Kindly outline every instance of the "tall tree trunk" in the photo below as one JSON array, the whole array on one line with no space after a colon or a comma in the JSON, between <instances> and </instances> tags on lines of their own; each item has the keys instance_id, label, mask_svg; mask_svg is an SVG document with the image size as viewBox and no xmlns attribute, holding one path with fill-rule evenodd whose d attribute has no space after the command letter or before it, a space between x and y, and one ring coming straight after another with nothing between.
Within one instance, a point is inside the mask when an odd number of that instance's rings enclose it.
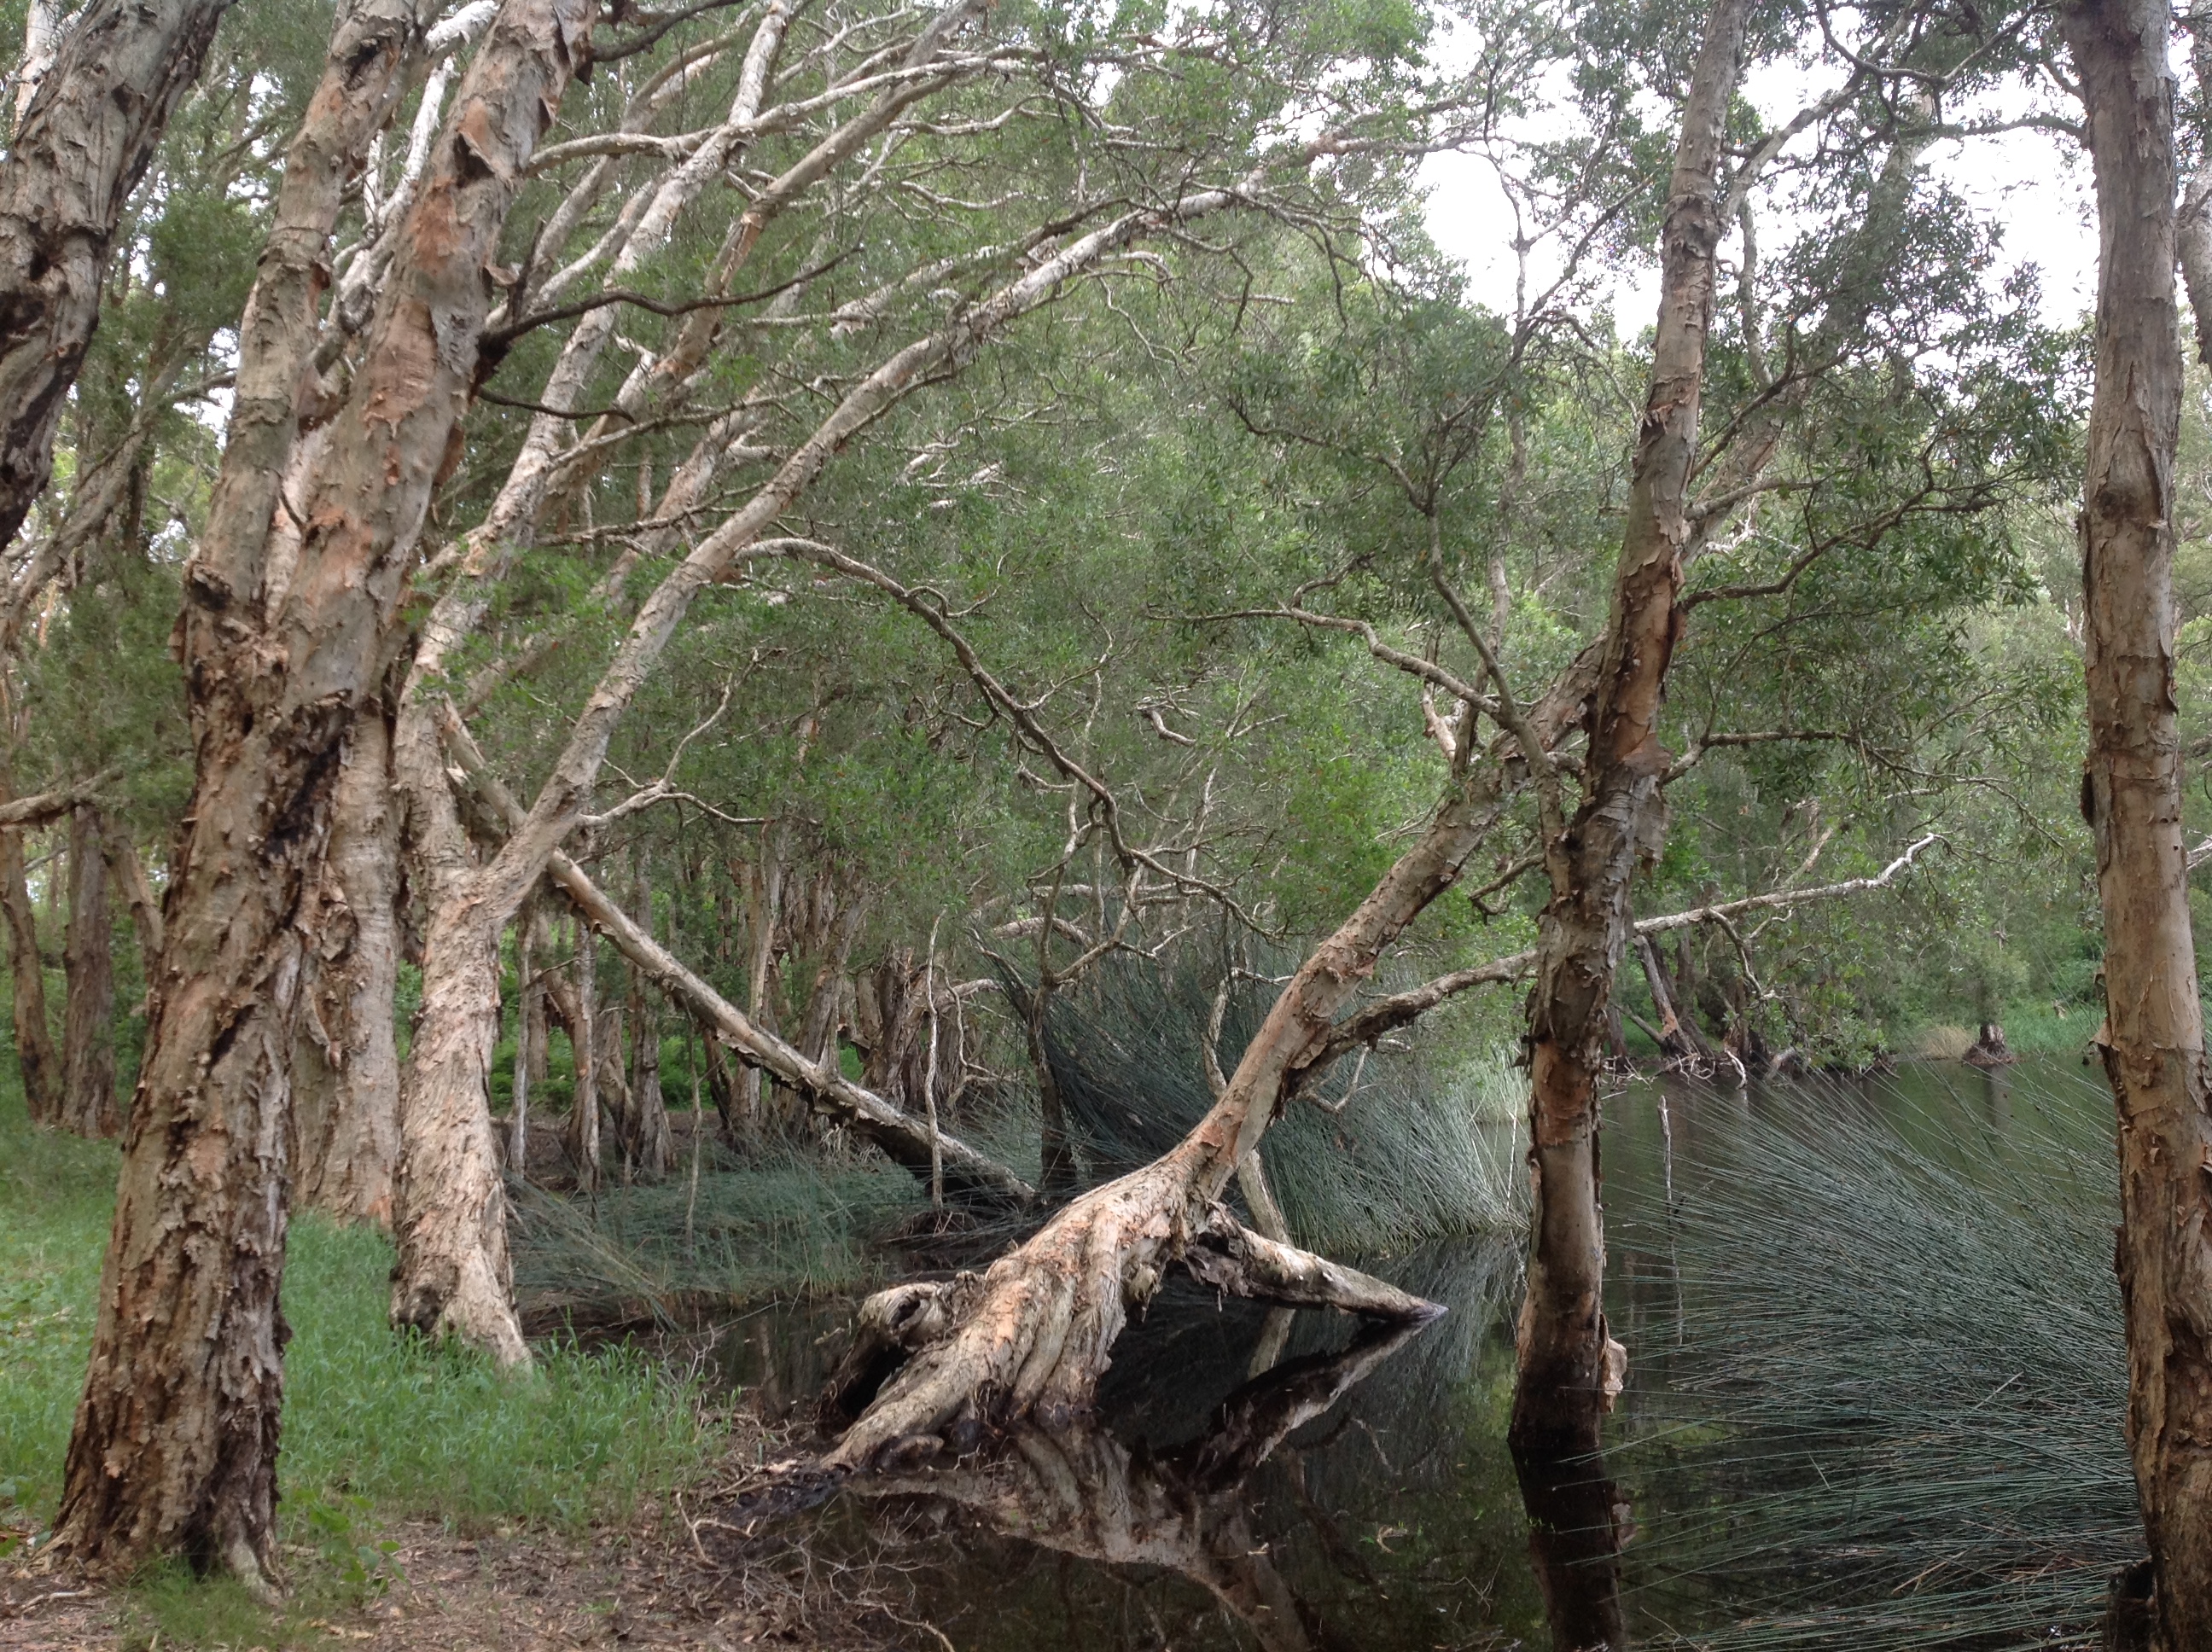
<instances>
[{"instance_id":1,"label":"tall tree trunk","mask_svg":"<svg viewBox=\"0 0 2212 1652\"><path fill-rule=\"evenodd\" d=\"M141 950L145 979L150 990L162 951L163 928L160 902L154 893L130 827L119 819L107 819L102 847L111 876L120 887L130 909Z\"/></svg>"},{"instance_id":2,"label":"tall tree trunk","mask_svg":"<svg viewBox=\"0 0 2212 1652\"><path fill-rule=\"evenodd\" d=\"M76 17L63 24L0 167L0 546L12 539L50 475L54 435L95 326L113 233L178 102L196 79L228 0L94 0Z\"/></svg>"},{"instance_id":3,"label":"tall tree trunk","mask_svg":"<svg viewBox=\"0 0 2212 1652\"><path fill-rule=\"evenodd\" d=\"M633 965L629 971L631 991L628 1014L632 1054L629 1086L635 1134L635 1156L639 1173L650 1181L665 1178L673 1147L661 1084L658 1005L642 972ZM635 872L633 918L647 936L653 932L653 902L649 885L641 869Z\"/></svg>"},{"instance_id":4,"label":"tall tree trunk","mask_svg":"<svg viewBox=\"0 0 2212 1652\"><path fill-rule=\"evenodd\" d=\"M51 1126L59 1119L62 1085L60 1062L52 1041L47 1013L37 913L27 888L22 831L0 829L0 904L8 926L12 994L11 1015L14 1042L28 1114L33 1122Z\"/></svg>"},{"instance_id":5,"label":"tall tree trunk","mask_svg":"<svg viewBox=\"0 0 2212 1652\"><path fill-rule=\"evenodd\" d=\"M599 1030L596 970L597 938L590 924L580 914L575 922L577 982L575 1014L570 1024L574 1080L567 1145L580 1189L596 1188L601 1171L600 1110L598 1086Z\"/></svg>"},{"instance_id":6,"label":"tall tree trunk","mask_svg":"<svg viewBox=\"0 0 2212 1652\"><path fill-rule=\"evenodd\" d=\"M750 878L751 932L744 1011L753 1023L772 1032L779 1029L769 990L775 970L776 933L781 921L783 887L788 863L790 831L788 821L778 820L763 832L761 858ZM768 1077L759 1067L747 1064L739 1073L740 1111L744 1132L749 1138L757 1134L763 1122ZM811 721L801 732L801 762L811 728Z\"/></svg>"},{"instance_id":7,"label":"tall tree trunk","mask_svg":"<svg viewBox=\"0 0 2212 1652\"><path fill-rule=\"evenodd\" d=\"M82 805L71 814L68 854L70 911L64 954L65 990L61 1125L76 1134L100 1138L114 1136L122 1126L115 1096L116 1066L112 1037L114 993L112 948L112 929L100 816L91 805Z\"/></svg>"},{"instance_id":8,"label":"tall tree trunk","mask_svg":"<svg viewBox=\"0 0 2212 1652\"><path fill-rule=\"evenodd\" d=\"M2212 1647L2212 1121L2182 832L2182 780L2174 692L2173 475L2183 375L2175 295L2173 81L2168 61L2169 11L2149 0L2096 0L2062 14L2087 112L2102 234L2095 379L2079 534L2084 568L2089 748L2082 802L2095 834L2106 935L2106 1022L2100 1042L2118 1110L2123 1219L2117 1260L2128 1329L2130 1394L2127 1426L2154 1575L2153 1609L2164 1652Z\"/></svg>"},{"instance_id":9,"label":"tall tree trunk","mask_svg":"<svg viewBox=\"0 0 2212 1652\"><path fill-rule=\"evenodd\" d=\"M378 708L361 716L334 796L328 852L306 923L313 940L303 1006L294 1040L292 1077L298 1138L295 1189L298 1202L348 1220L391 1226L392 1177L398 1149L399 1080L394 1003L398 967L399 815L390 778L388 717Z\"/></svg>"},{"instance_id":10,"label":"tall tree trunk","mask_svg":"<svg viewBox=\"0 0 2212 1652\"><path fill-rule=\"evenodd\" d=\"M542 989L535 978L535 933L539 904L534 896L526 902L514 926L517 986L515 1015L515 1044L512 1068L507 1163L512 1174L526 1179L528 1172L529 1101L534 1066L542 1060L541 1048L545 1029Z\"/></svg>"},{"instance_id":11,"label":"tall tree trunk","mask_svg":"<svg viewBox=\"0 0 2212 1652\"><path fill-rule=\"evenodd\" d=\"M298 918L320 862L335 781L361 708L375 689L384 646L441 464L470 391L489 295L484 273L528 159L585 45L592 11L581 0L507 0L473 64L414 203L356 373L297 510L307 527L276 612L267 613L270 524L300 419L326 247L346 182L396 105L422 22L406 0L364 0L339 22L322 80L288 156L272 229L243 319L229 438L199 545L186 568L179 638L197 768L169 890L162 973L152 999L146 1059L131 1114L88 1382L70 1449L54 1545L88 1563L127 1566L155 1552L178 1552L263 1586L272 1573L275 1468L286 1329L277 1306L293 1153L288 1074L301 957Z\"/></svg>"},{"instance_id":12,"label":"tall tree trunk","mask_svg":"<svg viewBox=\"0 0 2212 1652\"><path fill-rule=\"evenodd\" d=\"M1620 1380L1623 1352L1608 1333L1602 1303L1604 1256L1598 1149L1598 1082L1604 1066L1607 1010L1631 926L1630 887L1640 859L1656 855L1664 830L1660 782L1669 761L1657 738L1665 678L1678 633L1682 548L1692 529L1686 509L1719 239L1718 179L1726 114L1739 75L1750 0L1720 0L1711 11L1686 101L1662 234L1662 287L1652 371L1589 730L1583 802L1554 850L1554 896L1542 916L1531 1014L1531 1242L1527 1290L1517 1327L1518 1374L1511 1434L1523 1448L1559 1453L1596 1449L1601 1418Z\"/></svg>"}]
</instances>

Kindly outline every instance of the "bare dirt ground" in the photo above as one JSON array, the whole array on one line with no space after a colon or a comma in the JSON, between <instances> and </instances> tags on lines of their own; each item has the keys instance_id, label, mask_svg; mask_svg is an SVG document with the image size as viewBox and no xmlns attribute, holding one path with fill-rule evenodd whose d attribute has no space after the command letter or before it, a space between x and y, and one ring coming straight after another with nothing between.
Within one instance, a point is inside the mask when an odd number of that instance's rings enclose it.
<instances>
[{"instance_id":1,"label":"bare dirt ground","mask_svg":"<svg viewBox=\"0 0 2212 1652\"><path fill-rule=\"evenodd\" d=\"M726 1511L750 1474L687 1495L679 1506L642 1512L627 1526L574 1538L532 1532L465 1535L432 1521L403 1523L381 1534L396 1545L387 1582L339 1609L305 1604L317 1590L303 1588L295 1603L216 1637L165 1636L145 1600L128 1590L104 1589L19 1558L0 1559L0 1652L160 1652L188 1645L226 1651L358 1648L363 1652L558 1652L587 1647L813 1649L817 1652L930 1652L946 1644L939 1632L909 1617L896 1571L836 1561L807 1548L803 1522L750 1537L701 1509ZM289 1558L296 1568L314 1564L304 1555Z\"/></svg>"}]
</instances>

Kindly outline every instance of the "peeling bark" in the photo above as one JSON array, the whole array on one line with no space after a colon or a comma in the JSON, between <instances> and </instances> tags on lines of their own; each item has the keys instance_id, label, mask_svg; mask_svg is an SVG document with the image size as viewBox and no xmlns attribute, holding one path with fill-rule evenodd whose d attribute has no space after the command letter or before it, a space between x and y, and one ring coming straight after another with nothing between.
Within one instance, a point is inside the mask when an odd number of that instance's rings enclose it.
<instances>
[{"instance_id":1,"label":"peeling bark","mask_svg":"<svg viewBox=\"0 0 2212 1652\"><path fill-rule=\"evenodd\" d=\"M79 15L57 27L47 11L49 60L40 68L0 169L0 546L13 538L49 477L56 432L94 330L112 241L127 200L143 175L174 108L197 77L228 0L94 0ZM40 48L27 39L27 58Z\"/></svg>"},{"instance_id":2,"label":"peeling bark","mask_svg":"<svg viewBox=\"0 0 2212 1652\"><path fill-rule=\"evenodd\" d=\"M1662 234L1662 295L1652 372L1632 475L1623 543L1590 715L1583 802L1552 853L1555 891L1541 918L1530 1022L1532 1212L1528 1288L1517 1327L1518 1376L1511 1431L1523 1449L1556 1453L1596 1449L1600 1418L1620 1386L1626 1355L1609 1334L1602 1307L1604 1256L1598 1148L1598 1094L1614 978L1632 930L1630 889L1638 863L1655 855L1664 833L1661 783L1669 762L1657 735L1667 671L1681 625L1682 551L1692 533L1686 493L1696 444L1706 336L1715 300L1717 247L1723 231L1717 197L1725 117L1740 72L1750 0L1719 0L1712 10L1686 101Z\"/></svg>"},{"instance_id":3,"label":"peeling bark","mask_svg":"<svg viewBox=\"0 0 2212 1652\"><path fill-rule=\"evenodd\" d=\"M269 526L301 416L326 245L348 179L396 106L422 24L405 0L365 0L339 22L320 84L289 152L270 233L245 312L230 432L201 540L186 568L178 639L195 745L195 782L168 888L165 955L151 996L146 1060L131 1111L90 1366L71 1443L53 1546L88 1564L125 1568L157 1552L178 1552L264 1588L274 1570L275 1464L287 1330L277 1305L294 1150L288 1078L302 957L300 916L323 851L337 776L355 721L381 677L383 647L451 432L467 401L487 298L484 270L529 157L585 48L592 13L582 0L507 0L471 70L410 215L401 260L383 288L358 374L331 422L299 513L306 525L296 565L272 614L268 599Z\"/></svg>"},{"instance_id":4,"label":"peeling bark","mask_svg":"<svg viewBox=\"0 0 2212 1652\"><path fill-rule=\"evenodd\" d=\"M2182 774L2175 695L2172 487L2183 378L2175 293L2174 84L2168 61L2169 12L2147 0L2095 0L2061 12L2085 107L2102 234L2094 384L2079 531L2084 570L2089 750L2082 801L2095 834L2106 935L2106 1024L2099 1039L2117 1107L2123 1218L2116 1260L2128 1328L2130 1390L2127 1430L2154 1576L2151 1610L2163 1652L2212 1646L2212 1120L2182 830Z\"/></svg>"},{"instance_id":5,"label":"peeling bark","mask_svg":"<svg viewBox=\"0 0 2212 1652\"><path fill-rule=\"evenodd\" d=\"M298 1202L348 1220L391 1226L392 1174L398 1150L398 1066L394 1004L399 957L398 925L399 817L390 780L388 721L374 708L361 717L337 785L325 865L303 918L311 939L301 1014L293 1047L293 1087L298 1140L295 1192Z\"/></svg>"},{"instance_id":6,"label":"peeling bark","mask_svg":"<svg viewBox=\"0 0 2212 1652\"><path fill-rule=\"evenodd\" d=\"M91 805L82 805L71 816L68 852L70 913L64 953L65 994L60 1127L82 1136L106 1139L118 1133L123 1123L115 1096L116 1069L112 1036L114 996L111 914L100 815Z\"/></svg>"}]
</instances>

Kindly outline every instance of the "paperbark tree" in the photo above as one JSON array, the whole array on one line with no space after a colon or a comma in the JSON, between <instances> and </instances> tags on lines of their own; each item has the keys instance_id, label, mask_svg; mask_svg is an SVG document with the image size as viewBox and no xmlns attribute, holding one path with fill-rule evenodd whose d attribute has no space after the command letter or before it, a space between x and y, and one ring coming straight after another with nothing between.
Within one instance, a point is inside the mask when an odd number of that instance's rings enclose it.
<instances>
[{"instance_id":1,"label":"paperbark tree","mask_svg":"<svg viewBox=\"0 0 2212 1652\"><path fill-rule=\"evenodd\" d=\"M111 915L101 820L96 809L87 804L72 812L68 848L70 914L64 954L65 989L61 1125L76 1134L100 1138L116 1135L122 1124L115 1097L116 1072L112 1033L114 994Z\"/></svg>"},{"instance_id":2,"label":"paperbark tree","mask_svg":"<svg viewBox=\"0 0 2212 1652\"><path fill-rule=\"evenodd\" d=\"M1681 554L1691 532L1689 489L1722 222L1718 199L1726 115L1740 73L1750 0L1720 0L1711 11L1686 102L1662 233L1661 302L1650 380L1633 469L1623 542L1589 717L1583 803L1560 837L1547 847L1555 891L1541 918L1530 1029L1532 1208L1528 1283L1517 1327L1518 1376L1511 1431L1516 1444L1551 1453L1595 1450L1600 1421L1621 1380L1625 1354L1608 1333L1602 1303L1604 1255L1598 1146L1598 1082L1604 1066L1607 1005L1632 927L1631 884L1639 865L1656 856L1664 831L1661 787L1670 762L1658 738L1666 675L1680 629Z\"/></svg>"},{"instance_id":3,"label":"paperbark tree","mask_svg":"<svg viewBox=\"0 0 2212 1652\"><path fill-rule=\"evenodd\" d=\"M52 822L87 802L106 774L82 786L0 802L0 917L7 923L12 992L11 1017L13 1037L28 1114L33 1123L52 1126L60 1121L64 1092L63 1063L54 1046L48 1021L37 913L29 892L23 845L24 829ZM5 764L0 764L0 787L4 787Z\"/></svg>"},{"instance_id":4,"label":"paperbark tree","mask_svg":"<svg viewBox=\"0 0 2212 1652\"><path fill-rule=\"evenodd\" d=\"M2174 686L2173 489L2183 372L2175 294L2174 82L2168 58L2169 12L2144 0L2094 0L2061 14L2086 110L2101 233L2095 377L2079 531L2084 574L2089 748L2081 802L2095 835L2106 939L2106 1021L2100 1039L2118 1110L2123 1218L2117 1260L2129 1336L2130 1398L2127 1426L2151 1561L2155 1643L2168 1652L2212 1645L2212 1121L2182 831L2182 780Z\"/></svg>"},{"instance_id":5,"label":"paperbark tree","mask_svg":"<svg viewBox=\"0 0 2212 1652\"><path fill-rule=\"evenodd\" d=\"M272 229L243 321L231 431L201 543L186 570L179 638L195 744L195 785L170 884L165 956L152 997L145 1064L132 1108L89 1372L70 1450L54 1546L90 1564L124 1565L167 1550L264 1585L273 1574L275 1469L285 1328L277 1306L293 1148L287 1073L301 963L299 916L324 846L335 782L360 711L380 675L385 641L449 437L470 394L487 296L484 271L526 164L586 47L592 14L581 0L507 0L470 71L414 203L356 372L295 508L305 527L289 581L270 589L270 523L300 421L326 244L346 182L396 105L422 20L402 0L369 0L340 21L324 76L288 155Z\"/></svg>"},{"instance_id":6,"label":"paperbark tree","mask_svg":"<svg viewBox=\"0 0 2212 1652\"><path fill-rule=\"evenodd\" d=\"M399 1259L394 1282L394 1319L431 1333L453 1333L511 1363L526 1357L505 1285L505 1232L485 1079L496 1036L497 937L582 817L616 725L655 667L696 595L738 566L787 548L768 531L804 494L837 452L920 387L962 367L989 341L1112 253L1237 203L1230 191L1212 190L1163 208L1131 211L1089 233L1071 235L1006 287L893 354L854 385L742 507L695 545L639 608L522 823L494 856L478 863L469 843L447 772L441 725L450 708L441 682L448 658L477 610L474 574L449 607L443 598L428 623L402 705L394 762L409 801L410 830L431 885L433 919L424 945L422 1016L404 1083ZM974 9L959 0L924 32L938 41Z\"/></svg>"},{"instance_id":7,"label":"paperbark tree","mask_svg":"<svg viewBox=\"0 0 2212 1652\"><path fill-rule=\"evenodd\" d=\"M146 171L173 111L196 78L229 0L94 0L80 15L61 25L0 167L0 546L13 538L49 477L56 431L96 325L111 243L127 200Z\"/></svg>"},{"instance_id":8,"label":"paperbark tree","mask_svg":"<svg viewBox=\"0 0 2212 1652\"><path fill-rule=\"evenodd\" d=\"M52 1125L59 1114L62 1071L49 1024L36 910L29 892L21 829L0 829L0 914L4 914L9 936L13 1042L29 1116L34 1124Z\"/></svg>"},{"instance_id":9,"label":"paperbark tree","mask_svg":"<svg viewBox=\"0 0 2212 1652\"><path fill-rule=\"evenodd\" d=\"M328 849L305 924L313 938L293 1050L292 1079L297 1133L295 1197L299 1202L349 1220L390 1226L392 1184L398 1150L399 1070L392 1002L398 972L399 811L392 789L388 715L374 706L360 718L335 790Z\"/></svg>"}]
</instances>

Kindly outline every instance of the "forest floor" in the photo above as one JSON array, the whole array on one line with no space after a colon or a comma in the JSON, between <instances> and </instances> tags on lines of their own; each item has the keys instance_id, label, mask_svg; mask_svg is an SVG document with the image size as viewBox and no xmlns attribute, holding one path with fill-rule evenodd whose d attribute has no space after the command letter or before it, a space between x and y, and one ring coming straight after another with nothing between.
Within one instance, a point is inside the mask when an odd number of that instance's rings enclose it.
<instances>
[{"instance_id":1,"label":"forest floor","mask_svg":"<svg viewBox=\"0 0 2212 1652\"><path fill-rule=\"evenodd\" d=\"M186 1646L219 1652L348 1647L368 1652L548 1652L585 1647L818 1649L818 1652L882 1652L941 1647L943 1637L908 1616L896 1569L836 1560L809 1547L803 1524L746 1539L700 1509L724 1509L750 1471L734 1467L725 1483L699 1486L676 1508L637 1509L629 1520L572 1534L500 1527L471 1534L448 1521L414 1520L381 1529L374 1575L343 1578L312 1550L293 1556L300 1572L291 1599L270 1609L225 1583L161 1575L106 1590L15 1558L0 1559L0 1652L155 1652Z\"/></svg>"},{"instance_id":2,"label":"forest floor","mask_svg":"<svg viewBox=\"0 0 2212 1652\"><path fill-rule=\"evenodd\" d=\"M585 1345L550 1318L533 1376L518 1382L470 1355L392 1335L386 1320L390 1245L381 1236L305 1216L294 1223L283 1296L290 1325L277 1536L289 1599L271 1610L232 1584L165 1570L107 1590L83 1591L21 1558L58 1503L61 1464L90 1339L115 1177L115 1148L30 1127L9 1072L0 1074L0 1649L118 1649L132 1652L360 1646L389 1652L517 1651L582 1646L805 1647L838 1652L940 1647L937 1634L907 1620L896 1570L832 1558L808 1546L805 1522L751 1539L714 1521L766 1461L802 1443L711 1368L711 1334ZM790 1253L768 1283L848 1283L851 1230L878 1220L876 1180L773 1169L745 1178L713 1176L700 1201L700 1249ZM579 1299L662 1290L659 1272L592 1255L580 1242L554 1260L553 1274L578 1269ZM684 1238L688 1186L612 1192L599 1202L610 1218L641 1204L637 1225ZM750 1188L762 1211L731 1209Z\"/></svg>"}]
</instances>

